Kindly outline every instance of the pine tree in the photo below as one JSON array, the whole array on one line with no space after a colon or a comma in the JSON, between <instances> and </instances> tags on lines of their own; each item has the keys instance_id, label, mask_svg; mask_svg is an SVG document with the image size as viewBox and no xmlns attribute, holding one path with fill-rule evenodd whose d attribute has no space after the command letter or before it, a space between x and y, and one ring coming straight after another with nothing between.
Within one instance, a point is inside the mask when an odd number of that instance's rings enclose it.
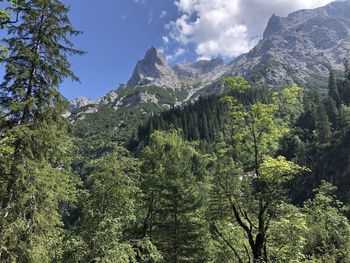
<instances>
[{"instance_id":1,"label":"pine tree","mask_svg":"<svg viewBox=\"0 0 350 263\"><path fill-rule=\"evenodd\" d=\"M322 102L326 111L328 117L333 129L336 129L338 125L339 110L338 109L336 103L332 98L328 96L329 97L324 98Z\"/></svg>"},{"instance_id":2,"label":"pine tree","mask_svg":"<svg viewBox=\"0 0 350 263\"><path fill-rule=\"evenodd\" d=\"M318 108L318 112L316 124L316 128L318 132L318 138L321 144L322 143L328 143L331 136L331 127L327 113L324 107L324 105L320 104L320 106Z\"/></svg>"},{"instance_id":3,"label":"pine tree","mask_svg":"<svg viewBox=\"0 0 350 263\"><path fill-rule=\"evenodd\" d=\"M184 142L178 132L171 131L167 133L163 132L156 132L151 136L150 145L142 152L144 178L142 185L142 190L144 194L144 215L143 234L150 237L163 254L166 261L175 263L184 262L206 262L207 256L208 229L206 225L204 213L204 199L205 194L203 186L205 178L205 173L202 158L188 142Z\"/></svg>"},{"instance_id":4,"label":"pine tree","mask_svg":"<svg viewBox=\"0 0 350 263\"><path fill-rule=\"evenodd\" d=\"M4 1L9 3L9 7L4 9L0 9L0 29L4 29L7 26L12 23L15 23L16 19L15 21L16 17L13 21L11 18L11 8L15 6L15 5L22 4L22 1L8 0L10 1ZM1 44L0 45L0 61L4 59L4 57L8 54L8 50ZM18 20L18 17L19 13L17 13L16 16ZM3 1L5 0L1 0L0 2L5 2Z\"/></svg>"},{"instance_id":5,"label":"pine tree","mask_svg":"<svg viewBox=\"0 0 350 263\"><path fill-rule=\"evenodd\" d=\"M339 84L339 91L341 99L344 104L349 105L350 103L350 71L349 62L350 61L346 60L344 62L344 69L345 67L344 74L344 80L340 81Z\"/></svg>"},{"instance_id":6,"label":"pine tree","mask_svg":"<svg viewBox=\"0 0 350 263\"><path fill-rule=\"evenodd\" d=\"M330 97L335 101L338 108L339 108L341 104L341 100L340 98L338 89L337 84L335 79L333 70L330 70L329 77L328 89L328 93L329 97Z\"/></svg>"},{"instance_id":7,"label":"pine tree","mask_svg":"<svg viewBox=\"0 0 350 263\"><path fill-rule=\"evenodd\" d=\"M23 262L48 262L57 257L56 248L62 234L60 208L59 203L67 201L74 197L74 181L69 177L68 159L71 143L67 133L67 122L61 116L64 111L65 103L58 91L59 86L65 77L71 77L77 79L70 69L70 65L67 59L67 55L83 53L72 48L73 44L69 41L68 36L80 34L73 29L67 16L68 8L58 0L35 0L27 2L25 8L17 7L13 9L14 14L20 11L19 22L8 26L10 37L5 42L10 53L6 61L6 71L3 82L0 87L0 110L7 121L1 122L0 133L0 141L4 142L8 150L3 158L7 160L6 168L1 170L0 195L0 262L11 262L19 260Z\"/></svg>"}]
</instances>

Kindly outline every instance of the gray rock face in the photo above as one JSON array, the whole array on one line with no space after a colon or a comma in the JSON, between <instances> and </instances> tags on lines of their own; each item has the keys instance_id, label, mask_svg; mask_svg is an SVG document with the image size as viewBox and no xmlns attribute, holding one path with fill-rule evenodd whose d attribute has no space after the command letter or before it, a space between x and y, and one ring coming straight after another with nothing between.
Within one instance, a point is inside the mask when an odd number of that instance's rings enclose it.
<instances>
[{"instance_id":1,"label":"gray rock face","mask_svg":"<svg viewBox=\"0 0 350 263\"><path fill-rule=\"evenodd\" d=\"M177 76L172 68L168 65L166 61L158 52L156 48L152 47L146 52L145 57L137 63L132 76L128 82L126 87L128 88L138 86L147 86L152 85L162 87L170 87L174 89L178 88L181 86Z\"/></svg>"},{"instance_id":2,"label":"gray rock face","mask_svg":"<svg viewBox=\"0 0 350 263\"><path fill-rule=\"evenodd\" d=\"M205 82L209 82L213 80L218 78L219 76L223 75L226 70L224 59L219 59L206 60L202 60L190 63L181 64L175 65L173 69L174 69L179 79L184 80L195 80Z\"/></svg>"},{"instance_id":3,"label":"gray rock face","mask_svg":"<svg viewBox=\"0 0 350 263\"><path fill-rule=\"evenodd\" d=\"M85 97L78 97L68 103L70 103L68 110L71 112L75 110L88 105L96 104L98 103Z\"/></svg>"},{"instance_id":4,"label":"gray rock face","mask_svg":"<svg viewBox=\"0 0 350 263\"><path fill-rule=\"evenodd\" d=\"M107 95L103 96L100 100L99 98L99 104L102 105L107 105L113 103L118 97L118 93L115 91L110 91Z\"/></svg>"},{"instance_id":5,"label":"gray rock face","mask_svg":"<svg viewBox=\"0 0 350 263\"><path fill-rule=\"evenodd\" d=\"M323 7L311 10L301 10L293 13L285 17L272 16L264 33L263 38L249 53L241 55L230 64L229 74L243 75L257 81L266 82L271 84L284 85L293 83L304 84L311 74L327 75L330 66L336 69L340 69L344 60L350 57L350 1L344 2L335 2Z\"/></svg>"}]
</instances>

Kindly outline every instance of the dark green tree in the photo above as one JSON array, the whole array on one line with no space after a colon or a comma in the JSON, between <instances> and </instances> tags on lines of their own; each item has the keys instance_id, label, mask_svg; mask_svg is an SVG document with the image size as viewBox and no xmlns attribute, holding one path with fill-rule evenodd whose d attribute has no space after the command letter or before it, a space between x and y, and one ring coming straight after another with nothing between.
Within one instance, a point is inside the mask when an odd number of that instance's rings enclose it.
<instances>
[{"instance_id":1,"label":"dark green tree","mask_svg":"<svg viewBox=\"0 0 350 263\"><path fill-rule=\"evenodd\" d=\"M341 99L340 98L338 89L336 80L334 74L333 70L330 70L329 76L328 91L328 96L332 98L336 103L337 107L340 107L341 103Z\"/></svg>"},{"instance_id":2,"label":"dark green tree","mask_svg":"<svg viewBox=\"0 0 350 263\"><path fill-rule=\"evenodd\" d=\"M157 246L163 254L166 262L180 263L181 262L206 262L208 259L208 246L209 234L204 212L205 188L204 189L205 178L205 174L203 157L198 153L190 143L183 141L180 134L176 131L166 132L156 132L151 136L150 145L144 149L142 155L143 165L142 169L143 173L142 189L144 197L143 235L149 237Z\"/></svg>"},{"instance_id":3,"label":"dark green tree","mask_svg":"<svg viewBox=\"0 0 350 263\"><path fill-rule=\"evenodd\" d=\"M64 113L65 103L58 90L60 84L67 77L77 79L70 69L70 65L67 59L68 55L83 53L72 48L73 45L68 38L72 35L79 35L78 31L74 30L67 15L69 10L63 3L57 0L34 0L25 2L25 8L16 5L12 11L20 14L18 22L7 26L10 37L5 40L9 54L5 60L6 70L4 81L0 86L0 112L4 117L0 124L0 140L6 150L1 157L5 162L5 167L0 172L0 262L12 262L20 260L22 262L48 262L59 256L57 247L60 242L62 230L62 226L59 203L67 201L74 197L74 181L70 178L68 159L71 143L67 133L67 124L65 119L60 116Z\"/></svg>"},{"instance_id":4,"label":"dark green tree","mask_svg":"<svg viewBox=\"0 0 350 263\"><path fill-rule=\"evenodd\" d=\"M322 144L329 142L329 140L331 136L331 127L327 113L323 104L320 104L318 108L318 113L316 121L316 130L317 128L319 142Z\"/></svg>"}]
</instances>

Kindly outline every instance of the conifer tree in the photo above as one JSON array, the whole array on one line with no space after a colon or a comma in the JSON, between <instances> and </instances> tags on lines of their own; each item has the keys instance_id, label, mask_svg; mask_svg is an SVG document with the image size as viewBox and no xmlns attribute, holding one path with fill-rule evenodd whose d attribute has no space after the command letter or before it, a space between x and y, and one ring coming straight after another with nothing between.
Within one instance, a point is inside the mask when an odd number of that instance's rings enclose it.
<instances>
[{"instance_id":1,"label":"conifer tree","mask_svg":"<svg viewBox=\"0 0 350 263\"><path fill-rule=\"evenodd\" d=\"M150 145L142 152L144 178L142 185L142 189L144 196L145 205L143 221L143 234L149 237L156 244L158 249L162 252L166 262L180 263L181 262L205 262L208 258L207 249L208 251L208 229L205 220L204 211L204 198L205 194L203 185L205 181L205 172L201 155L187 142L183 141L179 133L174 131L166 133L164 132L156 132L151 136Z\"/></svg>"},{"instance_id":2,"label":"conifer tree","mask_svg":"<svg viewBox=\"0 0 350 263\"><path fill-rule=\"evenodd\" d=\"M339 108L341 104L341 100L340 98L338 89L337 84L335 79L333 70L330 70L329 78L328 89L328 93L329 97L331 97L335 102L338 108Z\"/></svg>"},{"instance_id":3,"label":"conifer tree","mask_svg":"<svg viewBox=\"0 0 350 263\"><path fill-rule=\"evenodd\" d=\"M331 136L331 127L327 113L323 104L320 104L318 108L318 113L316 121L316 126L318 133L318 138L320 143L327 143L329 140Z\"/></svg>"},{"instance_id":4,"label":"conifer tree","mask_svg":"<svg viewBox=\"0 0 350 263\"><path fill-rule=\"evenodd\" d=\"M0 246L0 262L11 262L20 260L24 262L48 262L59 256L57 247L62 233L60 209L59 203L67 201L74 197L74 181L70 178L68 158L71 145L67 132L67 122L62 116L65 106L64 100L58 90L60 83L67 77L77 79L71 70L67 55L83 53L75 49L68 38L72 35L79 35L78 31L74 30L67 15L69 10L60 0L34 0L25 2L25 8L18 6L13 9L13 13L20 13L19 21L8 26L9 37L5 41L9 56L5 59L6 71L3 82L0 87L0 111L4 117L0 129L0 140L8 150L1 156L6 162L6 167L0 171Z\"/></svg>"}]
</instances>

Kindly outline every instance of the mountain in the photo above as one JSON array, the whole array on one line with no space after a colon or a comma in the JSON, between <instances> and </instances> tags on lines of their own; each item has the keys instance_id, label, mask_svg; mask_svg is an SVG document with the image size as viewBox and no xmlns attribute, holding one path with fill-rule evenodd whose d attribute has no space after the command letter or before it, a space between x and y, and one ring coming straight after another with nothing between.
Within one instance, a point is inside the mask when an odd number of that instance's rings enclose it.
<instances>
[{"instance_id":1,"label":"mountain","mask_svg":"<svg viewBox=\"0 0 350 263\"><path fill-rule=\"evenodd\" d=\"M138 61L131 77L127 83L122 85L118 90L113 90L95 102L82 97L79 97L71 102L70 112L72 113L69 118L73 121L84 119L86 114L95 112L104 107L110 107L117 111L121 109L127 109L132 112L142 112L142 116L148 116L149 113L157 113L169 109L173 107L182 105L191 99L194 94L223 75L226 71L225 64L222 59L214 59L207 61L204 60L191 63L177 65L172 68L167 62L165 58L160 54L156 48L152 47L146 51L144 58Z\"/></svg>"},{"instance_id":2,"label":"mountain","mask_svg":"<svg viewBox=\"0 0 350 263\"><path fill-rule=\"evenodd\" d=\"M89 105L97 104L98 103L85 97L80 96L74 99L69 102L69 106L68 110L70 111L73 111L82 107Z\"/></svg>"},{"instance_id":3,"label":"mountain","mask_svg":"<svg viewBox=\"0 0 350 263\"><path fill-rule=\"evenodd\" d=\"M159 54L157 48L151 47L146 53L144 59L138 61L132 76L128 82L125 88L129 88L137 86L147 86L152 85L156 86L176 88L180 88L181 86L180 82L176 74L173 69L169 66L164 58Z\"/></svg>"},{"instance_id":4,"label":"mountain","mask_svg":"<svg viewBox=\"0 0 350 263\"><path fill-rule=\"evenodd\" d=\"M226 66L224 60L217 58L219 59L206 60L202 60L190 63L178 64L173 67L179 79L184 80L197 80L205 82L210 82L214 80L222 75L227 71Z\"/></svg>"},{"instance_id":5,"label":"mountain","mask_svg":"<svg viewBox=\"0 0 350 263\"><path fill-rule=\"evenodd\" d=\"M228 65L230 69L227 73L235 75L242 75L254 81L265 82L277 85L286 85L294 83L302 85L307 84L310 79L319 76L328 76L329 68L338 69L342 67L344 59L349 58L350 52L350 1L344 2L335 2L320 8L309 10L301 10L293 13L285 17L280 17L273 15L270 19L263 35L263 39L248 53L240 56Z\"/></svg>"},{"instance_id":6,"label":"mountain","mask_svg":"<svg viewBox=\"0 0 350 263\"><path fill-rule=\"evenodd\" d=\"M69 118L73 121L84 119L88 113L97 114L101 109L110 108L117 113L113 116L128 126L131 121L134 127L136 122L140 122L154 114L195 101L201 96L221 92L224 88L220 80L226 75L241 75L254 82L275 85L289 85L293 83L311 88L323 89L331 67L337 70L343 68L343 60L350 57L350 1L344 2L335 2L320 8L308 10L301 10L284 17L272 15L260 41L250 52L241 55L227 64L221 59L204 60L170 66L158 50L153 47L146 51L144 58L138 61L128 82L116 90L110 92L96 102L83 98L78 98L72 102L70 108L71 114Z\"/></svg>"}]
</instances>

